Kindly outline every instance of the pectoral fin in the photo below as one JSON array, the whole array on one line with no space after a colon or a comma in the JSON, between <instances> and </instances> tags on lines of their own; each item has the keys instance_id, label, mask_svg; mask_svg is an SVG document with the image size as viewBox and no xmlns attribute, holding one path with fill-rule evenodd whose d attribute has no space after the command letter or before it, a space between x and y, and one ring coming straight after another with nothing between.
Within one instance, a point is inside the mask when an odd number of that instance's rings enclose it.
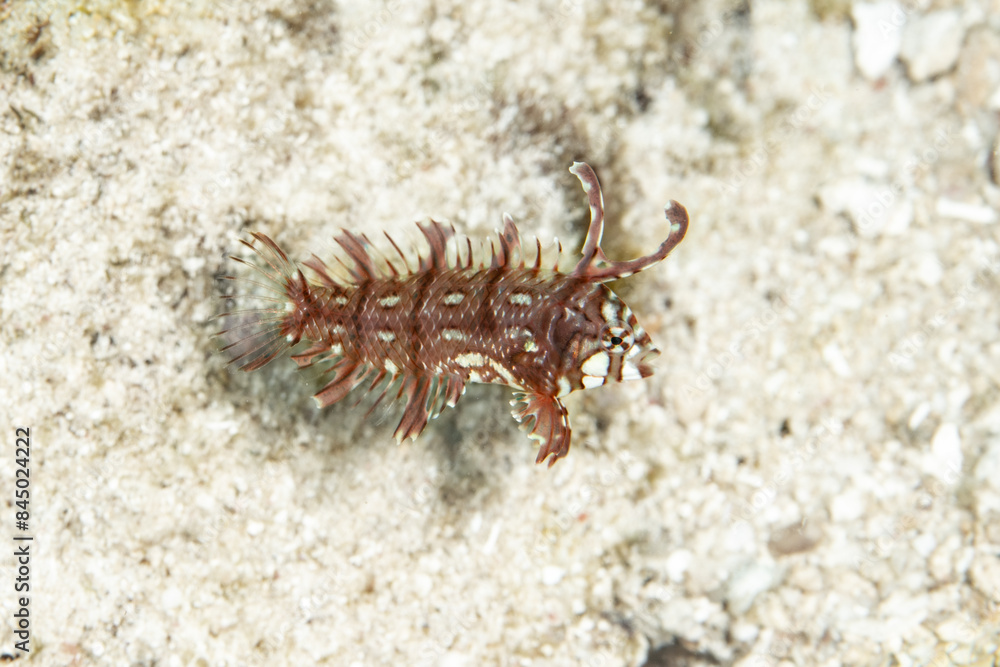
<instances>
[{"instance_id":1,"label":"pectoral fin","mask_svg":"<svg viewBox=\"0 0 1000 667\"><path fill-rule=\"evenodd\" d=\"M531 439L539 441L540 447L535 463L540 463L550 456L549 467L568 453L571 440L571 431L568 420L568 413L565 407L556 397L538 393L529 393L517 392L511 404L514 408L512 414Z\"/></svg>"}]
</instances>

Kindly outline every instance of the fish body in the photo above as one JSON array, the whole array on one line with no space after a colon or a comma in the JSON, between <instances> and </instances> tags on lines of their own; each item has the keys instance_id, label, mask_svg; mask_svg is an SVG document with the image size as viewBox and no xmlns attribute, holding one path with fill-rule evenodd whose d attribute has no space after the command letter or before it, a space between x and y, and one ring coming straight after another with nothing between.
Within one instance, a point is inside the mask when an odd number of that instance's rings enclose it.
<instances>
[{"instance_id":1,"label":"fish body","mask_svg":"<svg viewBox=\"0 0 1000 667\"><path fill-rule=\"evenodd\" d=\"M397 441L416 437L445 406L454 406L470 382L503 384L515 390L513 415L540 445L536 461L553 463L567 454L572 437L567 412L560 399L573 391L651 375L650 359L659 353L627 305L603 283L637 273L665 258L685 235L689 219L683 206L671 200L665 210L670 227L668 236L655 253L632 261L610 262L600 247L603 230L603 200L596 176L587 164L575 163L570 171L580 179L590 203L591 223L579 262L568 273L543 266L541 246L536 239L533 262L527 264L518 229L506 213L497 246L490 242L489 261L475 261L471 240L458 241L452 228L433 221L418 226L431 248L414 269L392 239L388 239L399 258L383 258L366 236L344 231L335 238L346 254L348 279L334 277L325 263L314 256L301 265L315 274L310 281L275 242L259 232L243 243L258 255L261 263L247 263L265 279L267 306L222 314L230 324L220 332L233 363L245 371L257 370L302 341L309 346L291 357L303 368L320 363L330 376L314 398L320 407L331 405L358 388L379 393L375 405L386 398L406 401L395 435Z\"/></svg>"}]
</instances>

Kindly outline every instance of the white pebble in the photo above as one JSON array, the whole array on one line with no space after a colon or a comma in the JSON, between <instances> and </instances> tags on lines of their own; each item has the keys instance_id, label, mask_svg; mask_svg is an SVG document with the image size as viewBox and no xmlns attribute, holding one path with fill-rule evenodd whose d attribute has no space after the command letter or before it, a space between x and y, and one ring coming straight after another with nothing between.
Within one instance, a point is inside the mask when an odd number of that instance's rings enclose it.
<instances>
[{"instance_id":1,"label":"white pebble","mask_svg":"<svg viewBox=\"0 0 1000 667\"><path fill-rule=\"evenodd\" d=\"M414 587L417 594L422 597L428 595L433 589L433 581L427 574L419 573L414 578Z\"/></svg>"},{"instance_id":2,"label":"white pebble","mask_svg":"<svg viewBox=\"0 0 1000 667\"><path fill-rule=\"evenodd\" d=\"M738 615L745 613L752 605L755 599L759 594L768 590L777 583L778 577L774 566L758 562L749 564L735 572L729 579L726 596L729 612Z\"/></svg>"},{"instance_id":3,"label":"white pebble","mask_svg":"<svg viewBox=\"0 0 1000 667\"><path fill-rule=\"evenodd\" d=\"M871 179L878 181L884 180L889 176L890 170L890 165L886 160L864 155L859 155L854 162L856 171L861 174Z\"/></svg>"},{"instance_id":4,"label":"white pebble","mask_svg":"<svg viewBox=\"0 0 1000 667\"><path fill-rule=\"evenodd\" d=\"M947 483L951 484L956 483L961 472L963 459L960 434L956 423L944 422L938 428L932 437L931 450L925 461L924 471Z\"/></svg>"},{"instance_id":5,"label":"white pebble","mask_svg":"<svg viewBox=\"0 0 1000 667\"><path fill-rule=\"evenodd\" d=\"M565 569L555 566L545 566L542 571L542 582L544 585L551 586L558 584L562 579L566 573Z\"/></svg>"},{"instance_id":6,"label":"white pebble","mask_svg":"<svg viewBox=\"0 0 1000 667\"><path fill-rule=\"evenodd\" d=\"M860 178L847 178L830 182L819 189L819 200L824 209L833 215L845 213L852 219L857 234L863 238L875 238L884 233L896 235L902 234L909 226L913 217L913 203L889 184L876 185Z\"/></svg>"},{"instance_id":7,"label":"white pebble","mask_svg":"<svg viewBox=\"0 0 1000 667\"><path fill-rule=\"evenodd\" d=\"M900 51L902 39L902 27L905 22L905 15L897 2L879 2L869 3L857 2L852 5L852 17L854 25L853 41L855 64L862 75L870 81L882 77L894 63Z\"/></svg>"},{"instance_id":8,"label":"white pebble","mask_svg":"<svg viewBox=\"0 0 1000 667\"><path fill-rule=\"evenodd\" d=\"M943 269L937 257L932 253L926 253L921 256L918 261L916 275L917 280L926 287L934 287L939 284L943 275Z\"/></svg>"},{"instance_id":9,"label":"white pebble","mask_svg":"<svg viewBox=\"0 0 1000 667\"><path fill-rule=\"evenodd\" d=\"M940 216L980 224L993 224L997 222L997 212L989 206L965 203L942 197L936 201L936 213Z\"/></svg>"},{"instance_id":10,"label":"white pebble","mask_svg":"<svg viewBox=\"0 0 1000 667\"><path fill-rule=\"evenodd\" d=\"M912 543L915 550L920 554L926 558L937 548L937 541L933 534L929 533L923 533L914 539Z\"/></svg>"},{"instance_id":11,"label":"white pebble","mask_svg":"<svg viewBox=\"0 0 1000 667\"><path fill-rule=\"evenodd\" d=\"M908 421L908 426L910 430L916 430L924 421L930 413L930 405L926 400L917 406L912 413Z\"/></svg>"},{"instance_id":12,"label":"white pebble","mask_svg":"<svg viewBox=\"0 0 1000 667\"><path fill-rule=\"evenodd\" d=\"M957 61L964 37L965 31L960 15L956 10L942 10L929 13L909 22L904 31L900 52L900 59L906 63L909 77L913 82L919 83L950 70Z\"/></svg>"},{"instance_id":13,"label":"white pebble","mask_svg":"<svg viewBox=\"0 0 1000 667\"><path fill-rule=\"evenodd\" d=\"M830 514L832 519L836 522L847 522L855 520L864 514L865 510L865 503L863 495L857 490L852 489L838 495L831 501L830 508Z\"/></svg>"},{"instance_id":14,"label":"white pebble","mask_svg":"<svg viewBox=\"0 0 1000 667\"><path fill-rule=\"evenodd\" d=\"M890 208L888 212L883 230L884 234L890 236L898 236L903 234L909 229L914 217L914 207L912 199L905 197L895 205Z\"/></svg>"},{"instance_id":15,"label":"white pebble","mask_svg":"<svg viewBox=\"0 0 1000 667\"><path fill-rule=\"evenodd\" d=\"M175 587L171 587L164 591L161 598L164 608L169 609L175 608L181 605L183 601L183 596L179 589Z\"/></svg>"},{"instance_id":16,"label":"white pebble","mask_svg":"<svg viewBox=\"0 0 1000 667\"><path fill-rule=\"evenodd\" d=\"M751 623L744 621L738 621L732 625L732 636L735 641L742 643L749 643L755 640L759 633L759 627Z\"/></svg>"},{"instance_id":17,"label":"white pebble","mask_svg":"<svg viewBox=\"0 0 1000 667\"><path fill-rule=\"evenodd\" d=\"M670 580L676 583L681 582L690 565L692 558L692 552L686 549L679 549L671 554L668 558L665 564L667 574Z\"/></svg>"},{"instance_id":18,"label":"white pebble","mask_svg":"<svg viewBox=\"0 0 1000 667\"><path fill-rule=\"evenodd\" d=\"M841 377L849 377L851 374L851 369L843 353L838 344L834 342L828 344L823 348L822 353L823 359L835 374Z\"/></svg>"},{"instance_id":19,"label":"white pebble","mask_svg":"<svg viewBox=\"0 0 1000 667\"><path fill-rule=\"evenodd\" d=\"M937 625L934 630L935 635L943 642L968 642L975 638L976 632L974 626L968 621L959 617L954 617Z\"/></svg>"},{"instance_id":20,"label":"white pebble","mask_svg":"<svg viewBox=\"0 0 1000 667\"><path fill-rule=\"evenodd\" d=\"M1000 561L992 553L973 554L973 558L969 562L969 579L973 587L983 594L993 605L1000 604ZM964 569L960 561L956 566L956 571L960 572Z\"/></svg>"}]
</instances>

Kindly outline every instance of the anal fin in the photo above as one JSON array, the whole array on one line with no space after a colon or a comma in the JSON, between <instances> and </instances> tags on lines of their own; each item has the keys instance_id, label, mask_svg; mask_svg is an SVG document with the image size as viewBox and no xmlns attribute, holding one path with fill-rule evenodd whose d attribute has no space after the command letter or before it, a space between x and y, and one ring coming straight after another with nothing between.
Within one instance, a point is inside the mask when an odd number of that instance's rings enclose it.
<instances>
[{"instance_id":1,"label":"anal fin","mask_svg":"<svg viewBox=\"0 0 1000 667\"><path fill-rule=\"evenodd\" d=\"M407 401L403 414L394 434L395 439L399 443L408 438L415 438L422 432L430 417L428 403L432 379L423 375L409 380L404 386L403 391L406 395Z\"/></svg>"},{"instance_id":2,"label":"anal fin","mask_svg":"<svg viewBox=\"0 0 1000 667\"><path fill-rule=\"evenodd\" d=\"M313 397L320 409L328 406L342 399L356 387L363 383L368 373L368 368L361 364L341 359L331 370L335 376Z\"/></svg>"},{"instance_id":3,"label":"anal fin","mask_svg":"<svg viewBox=\"0 0 1000 667\"><path fill-rule=\"evenodd\" d=\"M460 375L451 374L443 376L419 376L406 379L397 396L405 395L407 400L401 419L394 436L399 443L408 438L416 439L426 426L429 420L437 417L445 407L453 407L465 389L465 381Z\"/></svg>"},{"instance_id":4,"label":"anal fin","mask_svg":"<svg viewBox=\"0 0 1000 667\"><path fill-rule=\"evenodd\" d=\"M291 356L291 360L295 361L299 368L306 368L316 362L318 357L330 351L330 345L325 343L317 343L300 353Z\"/></svg>"}]
</instances>

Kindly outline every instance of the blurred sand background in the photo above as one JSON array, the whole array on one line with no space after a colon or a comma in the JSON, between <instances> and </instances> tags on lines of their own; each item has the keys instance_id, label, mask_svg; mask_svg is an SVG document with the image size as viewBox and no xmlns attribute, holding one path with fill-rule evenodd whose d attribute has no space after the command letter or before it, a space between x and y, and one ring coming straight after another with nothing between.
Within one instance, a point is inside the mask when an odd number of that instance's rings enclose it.
<instances>
[{"instance_id":1,"label":"blurred sand background","mask_svg":"<svg viewBox=\"0 0 1000 667\"><path fill-rule=\"evenodd\" d=\"M515 2L42 2L0 1L0 422L3 426L3 526L13 525L14 425L32 427L32 652L20 662L43 665L588 665L993 665L1000 654L1000 342L997 131L1000 114L1000 5L997 0L863 3L846 0ZM609 214L604 247L617 260L648 253L666 236L663 203L677 198L693 216L688 237L666 262L617 286L664 353L651 380L576 394L569 400L575 447L551 470L533 465L535 450L510 418L506 388L475 387L414 444L394 445L392 419L364 422L347 406L318 413L309 397L317 387L286 360L251 376L228 371L211 338L228 259L248 230L267 232L296 257L331 256L339 227L416 240L415 220L431 215L476 238L492 233L508 210L522 231L579 251L588 216L580 184L566 171L573 160L589 161L602 181ZM13 652L13 557L2 558L0 652Z\"/></svg>"}]
</instances>

